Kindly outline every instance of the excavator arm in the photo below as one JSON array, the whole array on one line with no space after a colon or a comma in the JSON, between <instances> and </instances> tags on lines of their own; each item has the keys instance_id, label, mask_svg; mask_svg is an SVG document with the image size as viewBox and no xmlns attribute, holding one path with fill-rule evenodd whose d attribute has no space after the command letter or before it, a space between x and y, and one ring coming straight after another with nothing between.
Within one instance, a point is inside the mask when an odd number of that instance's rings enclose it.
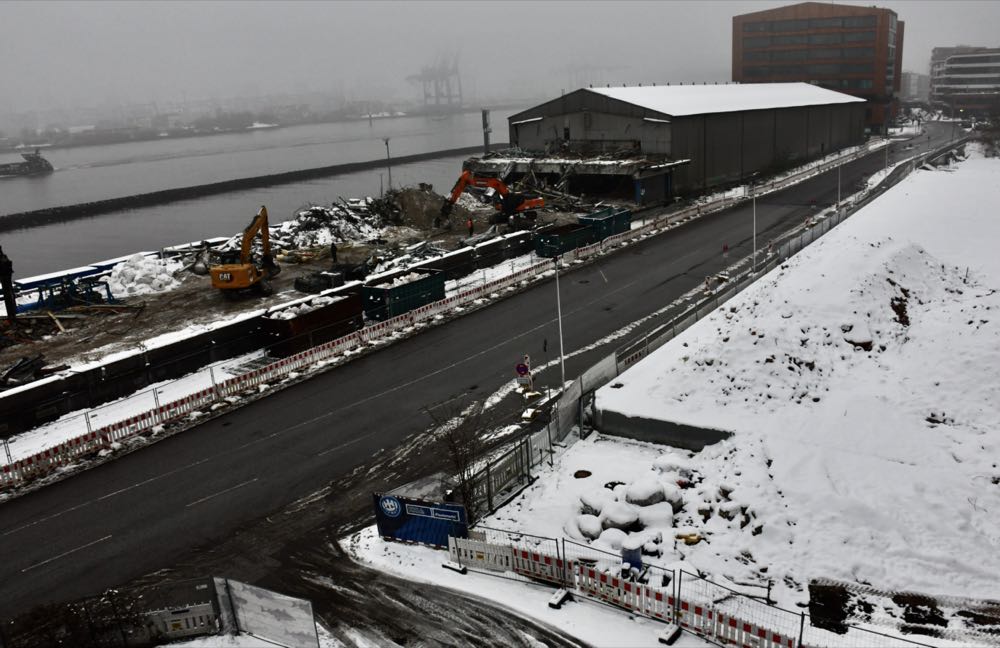
<instances>
[{"instance_id":1,"label":"excavator arm","mask_svg":"<svg viewBox=\"0 0 1000 648\"><path fill-rule=\"evenodd\" d=\"M258 232L261 234L262 244L262 256L266 258L270 257L268 217L266 207L262 206L255 217L244 231L241 243L240 254L240 264L247 264L251 262L252 243Z\"/></svg>"},{"instance_id":2,"label":"excavator arm","mask_svg":"<svg viewBox=\"0 0 1000 648\"><path fill-rule=\"evenodd\" d=\"M509 194L509 189L506 184L497 178L476 176L466 169L460 176L453 188L450 194L445 200L441 208L441 216L448 217L450 214L454 205L468 185L483 188L491 188L495 190L499 196L504 197Z\"/></svg>"}]
</instances>

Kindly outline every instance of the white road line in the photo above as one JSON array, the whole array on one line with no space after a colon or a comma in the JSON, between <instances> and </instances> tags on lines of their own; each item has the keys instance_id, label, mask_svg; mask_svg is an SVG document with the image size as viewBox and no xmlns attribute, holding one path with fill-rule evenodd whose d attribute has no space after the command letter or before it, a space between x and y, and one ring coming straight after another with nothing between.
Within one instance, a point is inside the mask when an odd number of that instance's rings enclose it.
<instances>
[{"instance_id":1,"label":"white road line","mask_svg":"<svg viewBox=\"0 0 1000 648\"><path fill-rule=\"evenodd\" d=\"M332 447L328 449L318 453L317 456L322 456L331 452L342 449L346 447L356 443L364 439L373 435L375 431L372 431L356 438L350 441L344 443L337 446Z\"/></svg>"},{"instance_id":2,"label":"white road line","mask_svg":"<svg viewBox=\"0 0 1000 648\"><path fill-rule=\"evenodd\" d=\"M216 497L230 492L249 484L258 481L258 478L254 478L231 487L215 493L194 501L186 505L186 508L199 504Z\"/></svg>"},{"instance_id":3,"label":"white road line","mask_svg":"<svg viewBox=\"0 0 1000 648\"><path fill-rule=\"evenodd\" d=\"M606 276L601 269L598 269L598 270L605 282L606 283L608 283L608 280Z\"/></svg>"},{"instance_id":4,"label":"white road line","mask_svg":"<svg viewBox=\"0 0 1000 648\"><path fill-rule=\"evenodd\" d=\"M113 536L109 534L109 535L81 546L62 553L40 562L34 564L21 570L21 573L26 572L77 552L99 543L103 542L111 538Z\"/></svg>"}]
</instances>

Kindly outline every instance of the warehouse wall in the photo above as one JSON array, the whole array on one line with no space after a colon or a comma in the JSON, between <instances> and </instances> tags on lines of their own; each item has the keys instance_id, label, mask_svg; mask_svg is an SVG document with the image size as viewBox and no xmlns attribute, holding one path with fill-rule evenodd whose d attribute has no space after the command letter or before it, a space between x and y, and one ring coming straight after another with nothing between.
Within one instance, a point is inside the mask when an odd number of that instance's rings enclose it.
<instances>
[{"instance_id":1,"label":"warehouse wall","mask_svg":"<svg viewBox=\"0 0 1000 648\"><path fill-rule=\"evenodd\" d=\"M864 104L817 106L708 115L674 118L672 125L672 159L691 159L691 164L675 171L674 190L681 194L704 190L713 186L740 181L757 171L765 172L791 166L862 142L864 137Z\"/></svg>"},{"instance_id":2,"label":"warehouse wall","mask_svg":"<svg viewBox=\"0 0 1000 648\"><path fill-rule=\"evenodd\" d=\"M537 120L526 123L510 124L510 143L525 150L552 152L566 146L575 151L589 153L623 150L641 150L647 153L668 155L670 151L671 127L669 123L651 122L639 117L618 115L585 110L553 116L544 116Z\"/></svg>"},{"instance_id":3,"label":"warehouse wall","mask_svg":"<svg viewBox=\"0 0 1000 648\"><path fill-rule=\"evenodd\" d=\"M579 90L509 117L509 141L514 145L526 150L538 152L555 151L566 145L575 150L586 152L599 152L627 149L641 150L648 153L669 154L671 135L669 116L585 90ZM648 121L644 118L660 120L655 122Z\"/></svg>"},{"instance_id":4,"label":"warehouse wall","mask_svg":"<svg viewBox=\"0 0 1000 648\"><path fill-rule=\"evenodd\" d=\"M755 172L786 168L863 141L865 104L856 103L673 117L581 89L510 117L510 141L521 148L535 152L557 151L564 147L581 152L595 153L626 149L640 150L645 153L666 155L673 160L690 159L690 163L674 170L673 190L682 194L743 180Z\"/></svg>"}]
</instances>

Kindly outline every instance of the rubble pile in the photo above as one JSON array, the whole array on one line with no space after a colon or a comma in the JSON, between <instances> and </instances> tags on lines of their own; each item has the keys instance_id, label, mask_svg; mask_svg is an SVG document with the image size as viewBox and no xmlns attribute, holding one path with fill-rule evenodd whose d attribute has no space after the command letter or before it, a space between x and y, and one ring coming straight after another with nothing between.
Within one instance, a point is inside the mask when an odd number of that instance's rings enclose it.
<instances>
[{"instance_id":1,"label":"rubble pile","mask_svg":"<svg viewBox=\"0 0 1000 648\"><path fill-rule=\"evenodd\" d=\"M271 228L270 233L272 246L280 250L297 250L321 246L328 246L332 243L367 241L379 238L384 227L384 218L370 211L371 198L348 201L327 207L314 205L297 212L294 218Z\"/></svg>"},{"instance_id":2,"label":"rubble pile","mask_svg":"<svg viewBox=\"0 0 1000 648\"><path fill-rule=\"evenodd\" d=\"M160 259L140 254L136 254L113 267L110 274L107 278L107 282L112 294L117 297L124 297L157 293L171 290L177 287L180 282L173 276L184 266L180 261L165 259Z\"/></svg>"},{"instance_id":3,"label":"rubble pile","mask_svg":"<svg viewBox=\"0 0 1000 648\"><path fill-rule=\"evenodd\" d=\"M416 188L407 188L388 194L387 198L391 197L399 207L402 214L402 224L419 230L428 231L436 229L440 226L439 221L441 214L441 209L445 199L442 195L434 192L431 186L426 184ZM462 223L473 214L465 206L469 202L460 200L455 206L451 214L451 223Z\"/></svg>"},{"instance_id":4,"label":"rubble pile","mask_svg":"<svg viewBox=\"0 0 1000 648\"><path fill-rule=\"evenodd\" d=\"M374 260L378 263L371 272L374 274L382 274L390 271L407 267L423 261L442 256L447 253L447 250L436 246L429 242L424 242L410 246L404 249L401 255L390 258L385 258L379 257Z\"/></svg>"}]
</instances>

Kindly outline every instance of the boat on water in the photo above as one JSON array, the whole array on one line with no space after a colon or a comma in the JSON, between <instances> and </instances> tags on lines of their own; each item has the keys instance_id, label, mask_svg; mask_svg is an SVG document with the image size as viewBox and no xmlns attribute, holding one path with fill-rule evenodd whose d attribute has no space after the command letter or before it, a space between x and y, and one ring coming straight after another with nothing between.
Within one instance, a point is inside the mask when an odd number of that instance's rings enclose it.
<instances>
[{"instance_id":1,"label":"boat on water","mask_svg":"<svg viewBox=\"0 0 1000 648\"><path fill-rule=\"evenodd\" d=\"M18 162L0 164L0 177L43 174L52 172L54 168L50 162L42 157L37 147L34 152L20 153L24 161Z\"/></svg>"}]
</instances>

